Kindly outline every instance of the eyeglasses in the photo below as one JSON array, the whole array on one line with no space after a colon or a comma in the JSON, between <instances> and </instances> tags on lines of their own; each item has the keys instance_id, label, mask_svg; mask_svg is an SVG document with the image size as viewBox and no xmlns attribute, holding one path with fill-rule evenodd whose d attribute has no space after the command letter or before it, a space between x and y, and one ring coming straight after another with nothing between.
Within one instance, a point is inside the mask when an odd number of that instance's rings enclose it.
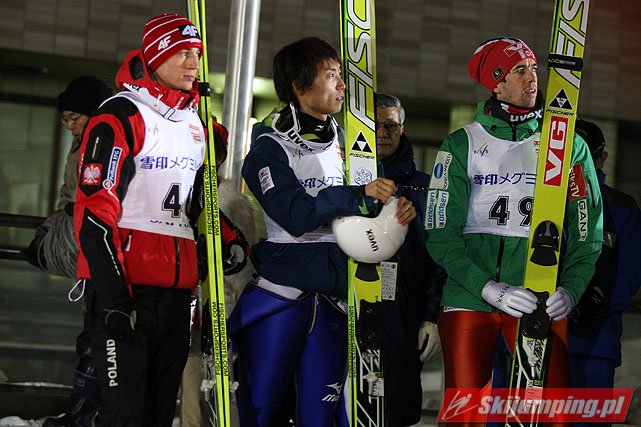
<instances>
[{"instance_id":1,"label":"eyeglasses","mask_svg":"<svg viewBox=\"0 0 641 427\"><path fill-rule=\"evenodd\" d=\"M536 73L538 69L538 65L535 63L528 65L521 65L517 66L511 70L510 70L509 74L515 74L522 75L524 74L526 69L529 69L532 73L536 74Z\"/></svg>"},{"instance_id":2,"label":"eyeglasses","mask_svg":"<svg viewBox=\"0 0 641 427\"><path fill-rule=\"evenodd\" d=\"M73 114L75 115L65 116L61 116L60 119L62 124L66 126L72 125L83 115L79 114Z\"/></svg>"},{"instance_id":3,"label":"eyeglasses","mask_svg":"<svg viewBox=\"0 0 641 427\"><path fill-rule=\"evenodd\" d=\"M399 130L402 125L398 123L392 122L381 122L383 123L378 123L376 124L376 128L384 127L387 132L393 133L399 131Z\"/></svg>"}]
</instances>

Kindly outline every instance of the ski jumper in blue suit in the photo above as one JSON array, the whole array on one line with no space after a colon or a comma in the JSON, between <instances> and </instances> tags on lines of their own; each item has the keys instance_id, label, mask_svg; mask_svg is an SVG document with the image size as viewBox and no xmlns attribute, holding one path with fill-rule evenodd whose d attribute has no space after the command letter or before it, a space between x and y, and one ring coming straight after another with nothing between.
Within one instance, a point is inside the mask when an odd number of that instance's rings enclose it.
<instances>
[{"instance_id":1,"label":"ski jumper in blue suit","mask_svg":"<svg viewBox=\"0 0 641 427\"><path fill-rule=\"evenodd\" d=\"M603 222L604 236L602 252L596 264L596 271L587 289L570 318L568 338L570 353L572 387L609 388L613 387L614 371L621 363L621 340L623 324L623 312L630 304L633 297L641 285L641 212L634 198L605 184L605 173L597 170L603 202ZM591 423L586 425L595 426L604 424Z\"/></svg>"},{"instance_id":2,"label":"ski jumper in blue suit","mask_svg":"<svg viewBox=\"0 0 641 427\"><path fill-rule=\"evenodd\" d=\"M364 186L345 186L344 151L337 124L331 116L324 122L299 111L291 104L272 114L253 129L251 148L244 162L242 176L264 211L267 239L252 247L251 257L259 277L246 287L229 319L229 332L238 353L239 380L238 401L241 425L246 426L270 426L294 377L297 397L297 426L331 426L337 410L346 372L347 350L347 318L345 312L345 300L347 296L347 257L338 247L331 229L331 221L339 216L350 216L375 211L374 199L365 195Z\"/></svg>"}]
</instances>

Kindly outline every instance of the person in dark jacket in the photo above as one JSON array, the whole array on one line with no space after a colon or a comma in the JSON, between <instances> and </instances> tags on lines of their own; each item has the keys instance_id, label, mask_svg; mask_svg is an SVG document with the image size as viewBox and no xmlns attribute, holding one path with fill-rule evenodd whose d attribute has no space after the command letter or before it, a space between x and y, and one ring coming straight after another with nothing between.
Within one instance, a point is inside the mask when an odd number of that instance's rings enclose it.
<instances>
[{"instance_id":1,"label":"person in dark jacket","mask_svg":"<svg viewBox=\"0 0 641 427\"><path fill-rule=\"evenodd\" d=\"M385 393L386 409L390 426L406 426L416 424L421 419L422 391L420 375L424 362L434 358L442 351L436 323L445 272L433 262L424 244L423 217L425 213L427 192L430 176L416 169L412 146L404 131L405 112L399 99L391 95L379 93L376 97L376 115L377 157L381 160L384 176L394 181L398 190L397 195L409 199L416 208L417 216L409 225L408 233L404 243L393 258L382 264L382 269L389 271L383 277L392 277L383 296L384 341L383 354L383 364L385 372Z\"/></svg>"},{"instance_id":2,"label":"person in dark jacket","mask_svg":"<svg viewBox=\"0 0 641 427\"><path fill-rule=\"evenodd\" d=\"M595 123L580 119L576 121L575 130L588 144L596 169L603 201L603 245L601 254L597 260L595 273L582 297L570 315L568 339L569 343L571 376L572 386L579 388L612 388L614 384L615 368L621 365L621 340L623 324L623 312L630 304L633 297L641 285L641 212L633 197L605 184L605 174L602 169L609 155L605 148L605 139L601 130ZM575 423L575 426L606 426L610 424L596 423L583 424Z\"/></svg>"},{"instance_id":3,"label":"person in dark jacket","mask_svg":"<svg viewBox=\"0 0 641 427\"><path fill-rule=\"evenodd\" d=\"M25 253L26 258L30 263L46 272L72 278L76 276L77 246L74 239L73 216L73 209L78 178L77 165L82 135L92 113L108 98L112 95L112 89L95 76L80 76L69 83L63 92L58 95L57 108L61 115L61 121L73 137L66 159L62 184L59 189L58 201L55 209L36 230L36 234ZM83 314L83 329L76 339L76 352L78 359L73 378L73 391L71 395L71 407L67 412L59 416L45 419L42 427L56 427L60 426L87 427L91 426L95 415L98 396L98 387L87 324L86 304L79 297Z\"/></svg>"}]
</instances>

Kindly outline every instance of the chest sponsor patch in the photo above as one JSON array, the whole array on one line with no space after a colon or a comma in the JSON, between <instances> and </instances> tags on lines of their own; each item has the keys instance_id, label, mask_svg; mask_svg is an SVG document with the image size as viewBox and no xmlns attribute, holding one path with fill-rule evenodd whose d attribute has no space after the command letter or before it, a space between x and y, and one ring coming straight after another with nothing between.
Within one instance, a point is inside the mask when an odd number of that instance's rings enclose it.
<instances>
[{"instance_id":1,"label":"chest sponsor patch","mask_svg":"<svg viewBox=\"0 0 641 427\"><path fill-rule=\"evenodd\" d=\"M269 189L274 188L274 183L271 174L270 168L268 166L259 170L258 175L261 188L263 194L265 194Z\"/></svg>"},{"instance_id":2,"label":"chest sponsor patch","mask_svg":"<svg viewBox=\"0 0 641 427\"><path fill-rule=\"evenodd\" d=\"M575 164L570 171L568 189L568 196L570 200L575 200L588 197L588 193L587 186L581 164Z\"/></svg>"},{"instance_id":3,"label":"chest sponsor patch","mask_svg":"<svg viewBox=\"0 0 641 427\"><path fill-rule=\"evenodd\" d=\"M452 158L452 154L448 152L443 151L439 151L437 154L434 165L432 176L430 182L430 188L436 189L447 190L449 183L449 179L448 174L449 168Z\"/></svg>"},{"instance_id":4,"label":"chest sponsor patch","mask_svg":"<svg viewBox=\"0 0 641 427\"><path fill-rule=\"evenodd\" d=\"M96 163L91 163L85 165L82 172L82 178L81 185L88 185L92 186L95 185L99 185L102 174L102 164Z\"/></svg>"}]
</instances>

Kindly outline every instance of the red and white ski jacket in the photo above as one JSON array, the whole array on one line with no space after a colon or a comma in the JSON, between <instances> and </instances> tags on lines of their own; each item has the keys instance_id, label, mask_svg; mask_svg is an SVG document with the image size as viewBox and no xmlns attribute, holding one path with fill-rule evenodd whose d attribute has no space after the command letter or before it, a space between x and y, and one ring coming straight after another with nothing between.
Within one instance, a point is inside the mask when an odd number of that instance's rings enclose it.
<instances>
[{"instance_id":1,"label":"red and white ski jacket","mask_svg":"<svg viewBox=\"0 0 641 427\"><path fill-rule=\"evenodd\" d=\"M196 172L203 163L205 148L205 132L194 107L198 101L196 82L189 93L169 89L151 80L140 51L131 51L116 76L116 85L124 90L106 101L92 116L85 130L80 150L78 187L74 215L78 251L78 279L91 279L96 291L106 307L121 305L130 297L131 285L144 285L168 288L195 288L198 283L197 258L193 232L187 217Z\"/></svg>"}]
</instances>

